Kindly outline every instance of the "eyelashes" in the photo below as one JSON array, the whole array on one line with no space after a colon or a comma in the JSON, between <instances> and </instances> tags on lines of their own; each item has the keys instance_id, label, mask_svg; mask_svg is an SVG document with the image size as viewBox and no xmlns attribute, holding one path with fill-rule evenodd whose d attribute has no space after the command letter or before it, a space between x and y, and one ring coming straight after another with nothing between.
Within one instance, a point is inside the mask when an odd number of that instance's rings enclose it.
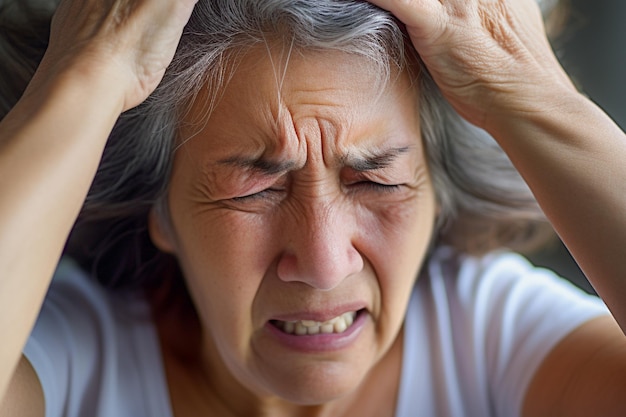
<instances>
[{"instance_id":1,"label":"eyelashes","mask_svg":"<svg viewBox=\"0 0 626 417\"><path fill-rule=\"evenodd\" d=\"M350 187L357 187L363 190L367 191L371 191L385 193L391 193L396 192L400 190L402 186L401 184L386 184L370 181L361 181L351 185Z\"/></svg>"},{"instance_id":2,"label":"eyelashes","mask_svg":"<svg viewBox=\"0 0 626 417\"><path fill-rule=\"evenodd\" d=\"M370 181L359 181L354 183L346 185L348 192L357 193L364 192L368 192L384 194L389 194L397 192L401 190L404 184L387 184ZM234 197L229 200L240 203L252 202L255 201L272 200L276 198L282 198L287 191L285 188L272 188L270 187L257 192L241 196Z\"/></svg>"},{"instance_id":3,"label":"eyelashes","mask_svg":"<svg viewBox=\"0 0 626 417\"><path fill-rule=\"evenodd\" d=\"M234 197L230 199L235 202L243 202L259 200L265 199L269 199L270 197L274 197L281 193L286 191L282 189L276 189L268 188L254 193L242 196Z\"/></svg>"}]
</instances>

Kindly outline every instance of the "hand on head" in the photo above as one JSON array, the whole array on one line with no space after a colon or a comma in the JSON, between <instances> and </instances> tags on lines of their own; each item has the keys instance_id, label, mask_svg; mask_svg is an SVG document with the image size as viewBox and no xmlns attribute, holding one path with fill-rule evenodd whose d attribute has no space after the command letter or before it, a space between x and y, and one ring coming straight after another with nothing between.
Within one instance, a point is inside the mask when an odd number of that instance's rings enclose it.
<instances>
[{"instance_id":1,"label":"hand on head","mask_svg":"<svg viewBox=\"0 0 626 417\"><path fill-rule=\"evenodd\" d=\"M174 54L184 27L188 20L197 0L105 0L62 0L52 22L50 45L43 62L47 74L55 75L70 68L77 68L79 73L91 74L95 72L103 77L110 78L112 88L119 86L124 96L123 110L127 110L137 105L147 98L160 82Z\"/></svg>"},{"instance_id":2,"label":"hand on head","mask_svg":"<svg viewBox=\"0 0 626 417\"><path fill-rule=\"evenodd\" d=\"M414 46L444 95L461 115L480 127L489 127L488 119L494 112L505 112L521 114L550 104L540 99L558 96L558 91L575 91L575 88L561 67L553 53L546 37L540 10L535 0L369 0L375 4L394 13L406 26Z\"/></svg>"}]
</instances>

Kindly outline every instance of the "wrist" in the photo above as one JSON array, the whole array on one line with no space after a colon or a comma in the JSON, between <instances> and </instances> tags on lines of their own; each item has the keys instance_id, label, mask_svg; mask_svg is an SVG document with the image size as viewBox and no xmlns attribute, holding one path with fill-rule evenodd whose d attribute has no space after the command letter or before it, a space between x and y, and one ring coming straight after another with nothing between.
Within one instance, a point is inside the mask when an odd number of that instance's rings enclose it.
<instances>
[{"instance_id":1,"label":"wrist","mask_svg":"<svg viewBox=\"0 0 626 417\"><path fill-rule=\"evenodd\" d=\"M21 98L34 104L47 102L47 98L76 106L73 111L77 112L86 111L93 105L99 108L102 115L117 118L124 111L125 93L123 76L121 71L117 70L110 65L99 65L96 60L91 63L58 61L53 64L49 64L45 56Z\"/></svg>"},{"instance_id":2,"label":"wrist","mask_svg":"<svg viewBox=\"0 0 626 417\"><path fill-rule=\"evenodd\" d=\"M97 74L68 67L58 71L44 70L40 66L21 98L0 123L0 136L7 140L12 137L22 142L27 136L47 147L51 146L61 150L75 145L95 149L103 149L110 132L123 110L124 98L118 87L108 79Z\"/></svg>"},{"instance_id":3,"label":"wrist","mask_svg":"<svg viewBox=\"0 0 626 417\"><path fill-rule=\"evenodd\" d=\"M505 148L512 142L523 141L541 137L543 141L546 135L555 140L566 142L577 140L578 135L569 135L565 133L580 123L586 118L593 117L597 111L597 107L587 98L570 85L559 88L543 89L537 86L536 88L529 88L523 93L506 103L495 106L486 119L484 128Z\"/></svg>"}]
</instances>

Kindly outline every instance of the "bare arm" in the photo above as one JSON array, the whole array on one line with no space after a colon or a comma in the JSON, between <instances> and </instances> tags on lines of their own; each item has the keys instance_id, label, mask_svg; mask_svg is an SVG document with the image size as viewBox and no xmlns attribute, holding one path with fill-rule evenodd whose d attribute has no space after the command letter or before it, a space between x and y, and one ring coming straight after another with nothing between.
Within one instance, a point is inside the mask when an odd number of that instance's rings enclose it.
<instances>
[{"instance_id":1,"label":"bare arm","mask_svg":"<svg viewBox=\"0 0 626 417\"><path fill-rule=\"evenodd\" d=\"M109 133L121 112L137 105L151 93L160 80L173 54L184 25L196 1L143 0L111 2L67 0L61 3L54 19L50 46L33 80L21 100L0 124L0 213L0 336L0 399L7 390L21 356L21 351L32 328L62 249L93 179Z\"/></svg>"},{"instance_id":2,"label":"bare arm","mask_svg":"<svg viewBox=\"0 0 626 417\"><path fill-rule=\"evenodd\" d=\"M553 54L545 35L539 10L534 0L369 0L391 11L405 23L414 45L444 95L457 111L470 122L487 130L500 144L530 187L548 218L590 281L607 304L622 331L601 321L594 321L577 331L574 339L585 344L588 350L575 349L576 344L565 340L546 361L534 384L541 384L541 379L559 367L557 359L567 356L569 366L586 363L585 371L577 373L574 384L598 387L594 396L575 394L576 390L567 390L569 383L564 373L557 374L550 399L532 394L541 391L531 389L527 402L527 410L545 410L557 396L562 409L552 408L550 416L566 415L573 410L590 410L594 406L607 406L618 415L626 415L626 402L618 402L611 380L626 380L626 345L623 333L626 329L626 199L626 135L595 105L577 92ZM609 355L601 354L589 356L591 352L606 352L603 348L607 343L617 347Z\"/></svg>"},{"instance_id":3,"label":"bare arm","mask_svg":"<svg viewBox=\"0 0 626 417\"><path fill-rule=\"evenodd\" d=\"M525 398L522 415L528 417L556 417L560 416L575 417L600 416L607 417L620 417L625 415L626 368L626 340L614 320L609 315L595 319L582 325L562 340L542 362L530 383Z\"/></svg>"},{"instance_id":4,"label":"bare arm","mask_svg":"<svg viewBox=\"0 0 626 417\"><path fill-rule=\"evenodd\" d=\"M22 357L17 367L5 396L4 400L0 400L0 417L43 417L45 414L45 403L42 389L34 369L25 357Z\"/></svg>"},{"instance_id":5,"label":"bare arm","mask_svg":"<svg viewBox=\"0 0 626 417\"><path fill-rule=\"evenodd\" d=\"M497 122L492 131L530 187L546 215L594 287L609 307L622 330L626 331L626 241L626 135L595 105L580 95L562 93L561 98L563 102L555 110L541 111L522 117Z\"/></svg>"},{"instance_id":6,"label":"bare arm","mask_svg":"<svg viewBox=\"0 0 626 417\"><path fill-rule=\"evenodd\" d=\"M120 99L106 91L99 91L90 83L81 87L78 81L52 86L50 92L33 94L22 100L0 125L0 136L4 140L0 146L0 192L4 196L0 203L0 268L2 275L0 282L0 330L3 342L0 346L0 393L4 391L41 305L51 277L73 223L77 216L97 167L107 136L121 109Z\"/></svg>"}]
</instances>

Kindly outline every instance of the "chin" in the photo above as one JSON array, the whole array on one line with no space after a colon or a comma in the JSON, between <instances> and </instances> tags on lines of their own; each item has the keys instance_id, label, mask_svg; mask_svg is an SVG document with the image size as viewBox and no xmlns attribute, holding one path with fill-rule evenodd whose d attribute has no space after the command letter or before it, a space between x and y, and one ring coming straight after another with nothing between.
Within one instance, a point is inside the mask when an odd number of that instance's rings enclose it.
<instances>
[{"instance_id":1,"label":"chin","mask_svg":"<svg viewBox=\"0 0 626 417\"><path fill-rule=\"evenodd\" d=\"M271 382L267 381L265 387L270 389L273 395L291 403L299 405L310 406L325 404L347 396L354 392L361 384L365 376L365 372L359 372L346 364L341 365L320 363L302 367L290 375L284 375L275 379Z\"/></svg>"}]
</instances>

